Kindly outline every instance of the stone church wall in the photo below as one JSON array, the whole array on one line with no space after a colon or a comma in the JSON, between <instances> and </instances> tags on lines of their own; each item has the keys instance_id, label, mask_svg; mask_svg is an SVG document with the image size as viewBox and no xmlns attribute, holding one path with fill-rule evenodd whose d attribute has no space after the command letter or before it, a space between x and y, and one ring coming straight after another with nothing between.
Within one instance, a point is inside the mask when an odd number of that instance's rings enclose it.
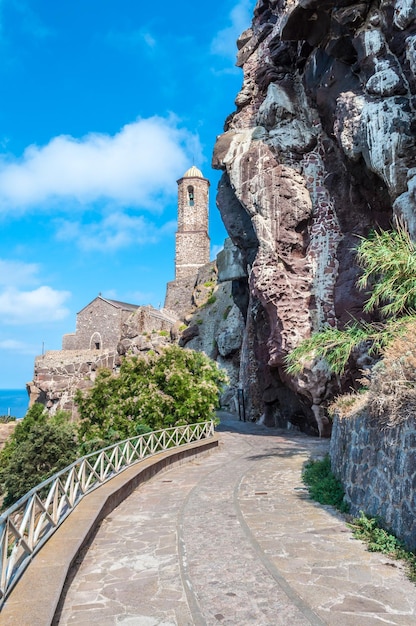
<instances>
[{"instance_id":1,"label":"stone church wall","mask_svg":"<svg viewBox=\"0 0 416 626\"><path fill-rule=\"evenodd\" d=\"M63 341L63 349L115 349L120 338L122 322L126 319L130 312L123 311L100 298L97 298L81 311L77 316L76 335L65 335Z\"/></svg>"},{"instance_id":2,"label":"stone church wall","mask_svg":"<svg viewBox=\"0 0 416 626\"><path fill-rule=\"evenodd\" d=\"M363 413L345 418L335 417L333 427L330 447L331 463L334 474L342 481L346 494L346 500L350 503L352 515L358 516L361 510L371 517L379 516L384 526L405 542L409 549L416 550L416 417L398 425L382 429L377 421Z\"/></svg>"},{"instance_id":3,"label":"stone church wall","mask_svg":"<svg viewBox=\"0 0 416 626\"><path fill-rule=\"evenodd\" d=\"M131 311L118 309L120 315L114 322L122 324L115 341L115 346L109 349L81 349L65 347L71 345L71 341L77 338L75 334L63 336L64 349L59 351L48 351L44 355L36 357L33 380L27 384L31 407L35 402L43 403L51 415L61 409L70 412L75 420L77 414L74 399L76 391L90 388L93 384L99 368L107 368L116 373L125 354L144 355L150 351L157 353L163 346L170 344L170 332L177 319L165 311L160 311L148 306ZM87 313L91 312L91 318L102 319L97 317L99 313L108 316L103 318L108 324L111 318L108 314L112 307L109 302L107 307L88 305L81 313L88 319ZM89 330L84 336L84 341L89 339L91 328L86 324L84 328L82 323L77 323L77 329L82 328ZM107 341L113 340L114 335L107 335Z\"/></svg>"}]
</instances>

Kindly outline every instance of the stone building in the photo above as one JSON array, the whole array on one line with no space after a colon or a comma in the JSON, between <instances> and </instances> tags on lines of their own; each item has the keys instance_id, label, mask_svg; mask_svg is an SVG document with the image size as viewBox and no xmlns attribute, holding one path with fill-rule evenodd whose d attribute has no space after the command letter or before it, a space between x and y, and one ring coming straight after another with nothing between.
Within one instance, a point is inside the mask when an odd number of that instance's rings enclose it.
<instances>
[{"instance_id":1,"label":"stone building","mask_svg":"<svg viewBox=\"0 0 416 626\"><path fill-rule=\"evenodd\" d=\"M197 167L193 166L177 181L178 187L178 225L176 236L175 279L180 279L186 276L197 274L199 268L210 261L210 240L208 234L208 192L210 184Z\"/></svg>"},{"instance_id":2,"label":"stone building","mask_svg":"<svg viewBox=\"0 0 416 626\"><path fill-rule=\"evenodd\" d=\"M75 391L88 389L93 385L98 369L105 368L116 371L121 363L121 359L125 354L137 355L144 354L150 351L157 352L170 342L170 332L177 319L150 306L141 306L104 298L100 294L77 314L76 333L63 335L62 350L48 351L35 359L33 380L27 384L31 407L36 402L43 403L51 415L61 409L70 412L75 419L77 413L74 401Z\"/></svg>"},{"instance_id":3,"label":"stone building","mask_svg":"<svg viewBox=\"0 0 416 626\"><path fill-rule=\"evenodd\" d=\"M132 313L136 311L139 307L138 305L130 304L104 298L100 295L87 305L77 314L76 327L76 333L63 335L62 350L115 350L122 334L122 325Z\"/></svg>"},{"instance_id":4,"label":"stone building","mask_svg":"<svg viewBox=\"0 0 416 626\"><path fill-rule=\"evenodd\" d=\"M151 351L156 352L178 332L173 327L180 328L178 319L184 319L187 313L197 308L205 297L205 301L214 289L203 286L207 284L213 285L216 275L215 262L210 264L210 242L208 234L208 193L210 184L197 167L193 166L178 181L178 226L176 236L175 280L168 284L164 310L159 310L105 298L99 295L82 309L77 315L75 332L63 336L61 351L50 351L36 358L33 379L27 386L31 403L42 402L52 414L61 408L76 414L73 400L76 389L87 389L93 384L97 371L103 367L116 371L124 355L128 354L137 355Z\"/></svg>"},{"instance_id":5,"label":"stone building","mask_svg":"<svg viewBox=\"0 0 416 626\"><path fill-rule=\"evenodd\" d=\"M176 234L175 267L175 281L168 282L164 308L182 318L191 307L193 290L196 284L199 271L210 263L210 241L208 233L208 195L210 183L198 168L193 166L186 171L182 178L177 181L178 187L178 226Z\"/></svg>"}]
</instances>

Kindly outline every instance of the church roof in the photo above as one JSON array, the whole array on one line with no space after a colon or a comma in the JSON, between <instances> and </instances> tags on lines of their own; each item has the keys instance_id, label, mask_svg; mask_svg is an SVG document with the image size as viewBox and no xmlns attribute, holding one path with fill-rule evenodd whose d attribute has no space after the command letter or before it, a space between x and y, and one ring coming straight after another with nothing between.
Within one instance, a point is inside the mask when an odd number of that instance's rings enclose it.
<instances>
[{"instance_id":1,"label":"church roof","mask_svg":"<svg viewBox=\"0 0 416 626\"><path fill-rule=\"evenodd\" d=\"M132 304L119 301L105 298L100 295L80 310L77 314L81 313L85 309L87 308L94 302L98 299L103 301L118 309L121 309L125 311L130 311L132 312L140 308L140 305Z\"/></svg>"},{"instance_id":2,"label":"church roof","mask_svg":"<svg viewBox=\"0 0 416 626\"><path fill-rule=\"evenodd\" d=\"M197 167L193 165L192 167L187 170L183 176L183 178L193 177L204 178L203 174L202 173Z\"/></svg>"},{"instance_id":3,"label":"church roof","mask_svg":"<svg viewBox=\"0 0 416 626\"><path fill-rule=\"evenodd\" d=\"M108 302L116 307L122 309L126 311L134 311L139 308L140 308L140 305L132 304L120 301L104 298L102 296L102 299Z\"/></svg>"}]
</instances>

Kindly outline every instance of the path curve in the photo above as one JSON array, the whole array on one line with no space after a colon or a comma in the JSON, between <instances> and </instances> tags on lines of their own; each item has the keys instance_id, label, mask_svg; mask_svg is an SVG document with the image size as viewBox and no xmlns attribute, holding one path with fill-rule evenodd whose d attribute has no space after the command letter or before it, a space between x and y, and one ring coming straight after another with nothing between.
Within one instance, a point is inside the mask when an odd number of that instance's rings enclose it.
<instances>
[{"instance_id":1,"label":"path curve","mask_svg":"<svg viewBox=\"0 0 416 626\"><path fill-rule=\"evenodd\" d=\"M368 553L362 543L353 539L342 518L329 507L318 506L310 500L300 479L301 466L309 457L325 454L329 442L240 422L229 415L222 415L220 448L208 456L162 474L141 486L104 521L68 590L59 621L59 625L142 626L210 626L219 624L233 626L362 626L381 625L416 626L416 587L407 580L400 566L383 555Z\"/></svg>"}]
</instances>

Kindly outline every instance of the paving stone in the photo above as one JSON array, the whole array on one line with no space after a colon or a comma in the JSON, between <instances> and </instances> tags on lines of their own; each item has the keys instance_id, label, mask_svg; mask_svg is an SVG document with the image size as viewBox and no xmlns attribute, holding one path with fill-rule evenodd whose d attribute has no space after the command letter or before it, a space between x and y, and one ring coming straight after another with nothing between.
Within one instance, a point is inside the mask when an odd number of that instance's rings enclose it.
<instances>
[{"instance_id":1,"label":"paving stone","mask_svg":"<svg viewBox=\"0 0 416 626\"><path fill-rule=\"evenodd\" d=\"M383 624L398 626L416 626L416 587L407 580L401 566L382 555L367 552L363 542L354 540L342 516L330 507L322 507L311 501L301 480L302 466L311 456L320 457L328 450L328 442L243 422L223 413L220 427L221 439L219 448L203 459L172 469L142 485L104 521L67 592L59 624L100 624L104 626L246 626L373 626Z\"/></svg>"}]
</instances>

